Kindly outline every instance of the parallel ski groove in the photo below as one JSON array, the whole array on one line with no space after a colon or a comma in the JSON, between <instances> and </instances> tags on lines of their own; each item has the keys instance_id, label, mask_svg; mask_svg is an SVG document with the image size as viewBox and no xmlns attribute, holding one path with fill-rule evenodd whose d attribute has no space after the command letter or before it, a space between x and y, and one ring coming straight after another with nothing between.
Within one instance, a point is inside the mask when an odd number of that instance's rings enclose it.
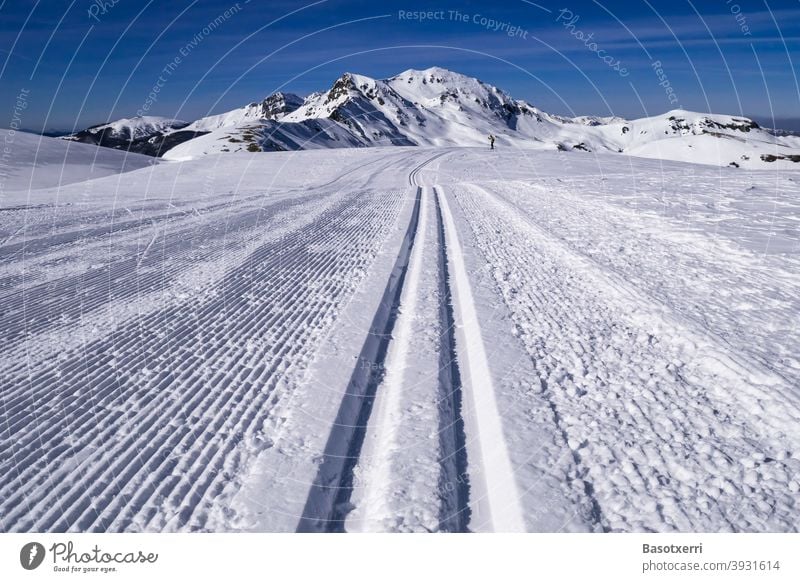
<instances>
[{"instance_id":1,"label":"parallel ski groove","mask_svg":"<svg viewBox=\"0 0 800 582\"><path fill-rule=\"evenodd\" d=\"M0 501L6 524L13 529L65 530L70 529L113 530L154 528L202 528L205 517L202 502L219 493L225 476L230 478L236 462L236 446L244 439L252 439L269 406L285 365L305 344L298 337L317 333L349 286L340 273L367 267L365 253L390 223L398 205L389 193L374 201L371 194L352 197L338 212L331 211L313 224L259 250L221 282L219 297L195 310L177 306L148 316L84 350L71 366L62 367L59 380L53 375L58 363L19 380L30 386L25 397L44 402L48 385L62 385L61 404L56 408L39 405L42 430L29 430L22 424L15 438L11 469L0 478L0 487L13 493ZM153 395L137 402L122 376L162 357L175 360L156 376L138 380L136 393ZM272 362L268 368L258 364L244 369L230 350L237 337L258 337L258 328L267 333L248 360ZM308 293L319 299L316 307L294 303L273 311L270 306L251 308L242 292L256 293L255 298L276 296L274 307ZM103 453L103 464L86 464L71 471L56 468L70 457L70 449ZM120 439L113 436L122 417L123 401L138 422L131 434ZM191 380L188 401L170 397L167 387L181 379ZM223 364L207 381L195 373L205 360ZM315 252L304 250L315 244L352 251L347 253ZM54 446L67 427L72 429L73 446ZM206 351L201 359L191 352L191 336L198 338ZM156 494L155 511L140 515L142 505ZM233 372L248 390L226 388ZM87 408L80 394L82 385L90 388L92 406ZM113 353L129 354L112 367L107 365ZM189 416L190 423L178 423L174 430L168 430L172 421ZM180 467L195 469L188 475L180 474ZM39 456L43 448L51 452L45 460ZM175 507L173 518L165 511L166 507ZM58 471L58 482L53 480L51 471ZM166 333L147 331L167 328ZM90 483L84 490L77 483ZM315 281L330 281L317 287ZM259 280L259 273L271 275Z\"/></svg>"},{"instance_id":2,"label":"parallel ski groove","mask_svg":"<svg viewBox=\"0 0 800 582\"><path fill-rule=\"evenodd\" d=\"M525 531L515 477L506 445L489 367L461 247L449 205L441 187L434 188L441 206L448 254L448 264L452 266L450 281L452 286L456 331L456 346L465 399L464 413L468 452L470 459L471 529L510 532ZM483 484L479 489L475 483Z\"/></svg>"},{"instance_id":3,"label":"parallel ski groove","mask_svg":"<svg viewBox=\"0 0 800 582\"><path fill-rule=\"evenodd\" d=\"M29 319L22 318L26 338L34 331L48 325L50 330L66 325L54 316L58 314L68 322L82 320L93 310L118 297L111 297L109 293L99 293L89 298L93 301L88 306L84 301L85 291L78 298L66 291L73 286L83 291L81 277L65 279L41 286L50 298L50 307L41 312L41 301L33 302L32 308L25 309ZM195 248L179 252L182 246L181 240L186 239L186 233L182 231L170 237L172 244L161 249L162 262L169 256L170 272L168 277L162 270L142 273L132 266L131 260L125 261L126 269L113 277L115 290L128 296L133 292L136 298L146 297L148 292L157 291L174 279L174 275L191 266L197 259ZM12 377L16 374L28 374L27 363L29 359L38 356L35 351L29 351L26 341L20 345L6 344L5 340L0 343L10 361L14 362L3 371L6 376ZM212 261L230 255L231 248L224 242L218 245L212 244L215 238L203 238L208 248L199 252L201 260ZM18 394L25 397L28 388L19 383L17 392L12 387L14 383L9 383L9 388L4 396L9 416L16 412ZM252 226L270 227L292 217L287 214L291 208L299 208L303 206L292 204L271 220L262 221L258 212L254 213ZM20 308L19 317L22 317L22 309L32 304L25 298ZM103 270L100 275L100 279L112 278L110 271L107 276ZM213 233L200 229L200 235L204 237ZM4 336L12 334L9 328L4 327ZM105 282L105 286L110 290L111 280ZM154 266L164 266L154 259ZM48 315L47 309L52 309L53 313ZM97 284L104 286L103 280Z\"/></svg>"},{"instance_id":4,"label":"parallel ski groove","mask_svg":"<svg viewBox=\"0 0 800 582\"><path fill-rule=\"evenodd\" d=\"M440 531L464 532L468 530L471 513L469 506L470 489L466 440L463 412L462 384L457 355L455 332L455 319L446 236L440 201L437 193L434 197L435 203L439 246L438 261L440 288L440 314L441 330L439 354L439 439L441 472L439 489L442 493L440 512Z\"/></svg>"},{"instance_id":5,"label":"parallel ski groove","mask_svg":"<svg viewBox=\"0 0 800 582\"><path fill-rule=\"evenodd\" d=\"M383 372L376 374L375 370L382 371L395 321L411 253L417 233L421 200L421 188L418 187L409 225L379 307L370 326L369 334L362 348L358 360L362 365L356 367L349 382L324 451L324 458L310 492L297 530L301 532L324 531L344 531L344 523L352 495L353 471L359 457L377 388L383 376Z\"/></svg>"},{"instance_id":6,"label":"parallel ski groove","mask_svg":"<svg viewBox=\"0 0 800 582\"><path fill-rule=\"evenodd\" d=\"M236 217L236 221L228 221L223 228L206 224L200 230L194 225L161 234L154 224L147 227L154 233L147 248L136 257L123 260L88 272L27 288L3 298L6 308L0 316L0 329L4 330L0 347L18 345L20 338L51 327L61 321L73 321L113 300L121 300L162 289L172 281L157 269L143 271L148 267L159 267L167 255L172 265L171 274L176 275L195 264L197 260L208 261L223 255L227 249L225 244L211 246L206 249L198 249L187 236L190 231L194 236L206 241L225 237L229 230L242 231L254 229L266 219L277 217L300 205L302 200L279 203L272 216L262 209L251 210ZM157 240L159 246L150 258L146 253Z\"/></svg>"}]
</instances>

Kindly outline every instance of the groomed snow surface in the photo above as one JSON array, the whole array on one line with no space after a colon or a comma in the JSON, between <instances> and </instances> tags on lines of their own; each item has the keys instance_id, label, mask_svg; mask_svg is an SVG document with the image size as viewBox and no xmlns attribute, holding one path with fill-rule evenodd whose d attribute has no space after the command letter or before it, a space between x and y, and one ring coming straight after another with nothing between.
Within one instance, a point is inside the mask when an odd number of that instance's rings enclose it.
<instances>
[{"instance_id":1,"label":"groomed snow surface","mask_svg":"<svg viewBox=\"0 0 800 582\"><path fill-rule=\"evenodd\" d=\"M0 141L3 145L0 155L0 207L6 206L5 196L10 192L54 187L116 174L149 166L157 163L152 157L85 144L66 141L8 129L0 129Z\"/></svg>"},{"instance_id":2,"label":"groomed snow surface","mask_svg":"<svg viewBox=\"0 0 800 582\"><path fill-rule=\"evenodd\" d=\"M98 179L91 171L68 185L56 177L7 182L0 210L0 531L797 531L800 517L800 172L780 169L753 171L603 154L505 149L394 147L216 155L179 163L161 163Z\"/></svg>"}]
</instances>

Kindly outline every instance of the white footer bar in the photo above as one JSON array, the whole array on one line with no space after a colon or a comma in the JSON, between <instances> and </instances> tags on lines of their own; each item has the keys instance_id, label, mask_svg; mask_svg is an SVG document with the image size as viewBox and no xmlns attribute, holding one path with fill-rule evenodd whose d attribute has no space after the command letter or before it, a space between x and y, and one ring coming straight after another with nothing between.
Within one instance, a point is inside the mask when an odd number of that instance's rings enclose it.
<instances>
[{"instance_id":1,"label":"white footer bar","mask_svg":"<svg viewBox=\"0 0 800 582\"><path fill-rule=\"evenodd\" d=\"M325 534L1 534L0 539L0 580L148 580L222 580L331 581L435 580L655 580L720 581L737 580L800 580L800 534L505 534L396 535L378 534L343 535Z\"/></svg>"}]
</instances>

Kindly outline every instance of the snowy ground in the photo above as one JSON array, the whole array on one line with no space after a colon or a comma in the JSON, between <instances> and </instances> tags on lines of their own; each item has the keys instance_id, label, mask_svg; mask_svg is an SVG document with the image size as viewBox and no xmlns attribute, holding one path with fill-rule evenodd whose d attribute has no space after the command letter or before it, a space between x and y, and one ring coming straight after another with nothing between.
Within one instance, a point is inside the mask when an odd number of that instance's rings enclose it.
<instances>
[{"instance_id":1,"label":"snowy ground","mask_svg":"<svg viewBox=\"0 0 800 582\"><path fill-rule=\"evenodd\" d=\"M0 150L0 206L7 206L6 194L10 192L34 189L49 188L117 174L146 167L158 162L152 157L84 144L66 141L19 131L0 129L0 142L3 146Z\"/></svg>"},{"instance_id":2,"label":"snowy ground","mask_svg":"<svg viewBox=\"0 0 800 582\"><path fill-rule=\"evenodd\" d=\"M15 531L797 531L800 509L800 171L753 171L585 153L398 147L261 154L230 154L155 166L51 189L7 191L0 213L0 365L3 427L0 436L0 530Z\"/></svg>"}]
</instances>

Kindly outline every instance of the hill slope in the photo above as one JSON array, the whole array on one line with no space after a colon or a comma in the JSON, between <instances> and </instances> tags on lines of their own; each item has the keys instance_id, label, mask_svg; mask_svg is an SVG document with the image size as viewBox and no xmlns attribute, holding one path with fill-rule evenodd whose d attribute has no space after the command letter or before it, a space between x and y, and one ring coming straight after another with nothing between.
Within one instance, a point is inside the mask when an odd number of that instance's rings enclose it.
<instances>
[{"instance_id":1,"label":"hill slope","mask_svg":"<svg viewBox=\"0 0 800 582\"><path fill-rule=\"evenodd\" d=\"M0 168L0 193L53 187L138 169L156 163L152 157L79 143L75 143L54 138L20 132L16 132L11 135L9 130L0 130L0 141L9 144L11 153L3 157L3 162Z\"/></svg>"}]
</instances>

